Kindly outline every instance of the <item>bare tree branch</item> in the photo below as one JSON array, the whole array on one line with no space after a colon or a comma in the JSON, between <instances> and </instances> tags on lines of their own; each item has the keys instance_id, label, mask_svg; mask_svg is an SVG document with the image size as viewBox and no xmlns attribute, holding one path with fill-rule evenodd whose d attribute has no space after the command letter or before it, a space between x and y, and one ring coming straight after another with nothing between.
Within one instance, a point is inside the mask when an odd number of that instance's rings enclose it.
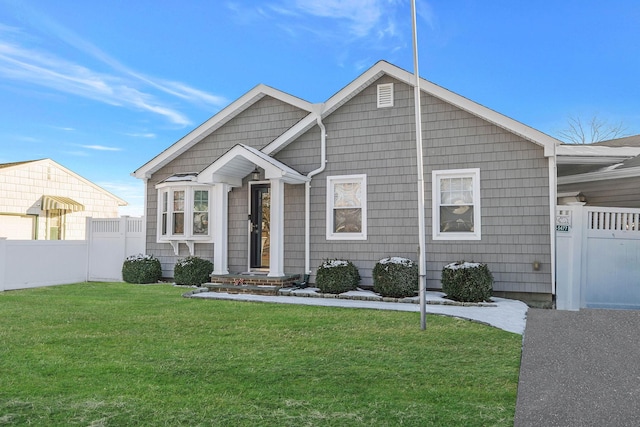
<instances>
[{"instance_id":1,"label":"bare tree branch","mask_svg":"<svg viewBox=\"0 0 640 427\"><path fill-rule=\"evenodd\" d=\"M588 144L628 136L627 127L621 120L619 123L612 124L601 118L595 113L592 118L587 122L578 116L570 115L567 120L567 127L557 132L557 137L567 143L574 144Z\"/></svg>"}]
</instances>

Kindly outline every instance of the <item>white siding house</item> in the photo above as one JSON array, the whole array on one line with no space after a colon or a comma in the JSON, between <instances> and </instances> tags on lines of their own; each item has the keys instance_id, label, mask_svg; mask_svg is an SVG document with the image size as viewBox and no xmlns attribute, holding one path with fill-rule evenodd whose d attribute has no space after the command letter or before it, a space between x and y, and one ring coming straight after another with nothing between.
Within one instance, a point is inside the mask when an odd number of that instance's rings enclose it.
<instances>
[{"instance_id":1,"label":"white siding house","mask_svg":"<svg viewBox=\"0 0 640 427\"><path fill-rule=\"evenodd\" d=\"M0 164L0 238L27 240L80 240L85 239L86 217L112 218L118 217L118 207L128 205L125 201L50 159Z\"/></svg>"}]
</instances>

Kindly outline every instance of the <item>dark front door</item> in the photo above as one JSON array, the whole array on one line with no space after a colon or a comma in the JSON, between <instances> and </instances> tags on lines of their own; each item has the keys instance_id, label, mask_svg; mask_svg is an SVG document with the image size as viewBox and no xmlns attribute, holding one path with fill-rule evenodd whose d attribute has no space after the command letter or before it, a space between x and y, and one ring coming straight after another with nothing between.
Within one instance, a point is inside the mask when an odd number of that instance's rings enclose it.
<instances>
[{"instance_id":1,"label":"dark front door","mask_svg":"<svg viewBox=\"0 0 640 427\"><path fill-rule=\"evenodd\" d=\"M270 238L269 228L270 218L270 184L256 184L251 186L250 243L250 267L254 269L265 269L269 268L269 260Z\"/></svg>"}]
</instances>

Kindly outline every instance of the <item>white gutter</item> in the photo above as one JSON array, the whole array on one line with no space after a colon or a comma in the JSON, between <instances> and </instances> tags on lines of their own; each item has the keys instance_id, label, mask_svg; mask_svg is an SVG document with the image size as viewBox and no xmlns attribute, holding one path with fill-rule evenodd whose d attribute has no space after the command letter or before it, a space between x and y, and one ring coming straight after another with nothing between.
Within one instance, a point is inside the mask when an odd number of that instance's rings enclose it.
<instances>
[{"instance_id":1,"label":"white gutter","mask_svg":"<svg viewBox=\"0 0 640 427\"><path fill-rule=\"evenodd\" d=\"M326 166L326 129L322 121L322 111L324 107L324 104L316 104L314 107L314 111L316 115L316 120L321 132L321 163L318 168L308 173L307 176L309 179L305 184L305 273L311 275L310 262L310 197L311 181L314 176L324 171Z\"/></svg>"},{"instance_id":2,"label":"white gutter","mask_svg":"<svg viewBox=\"0 0 640 427\"><path fill-rule=\"evenodd\" d=\"M566 144L557 146L556 154L560 157L594 157L596 158L601 157L628 158L640 155L640 147L621 147L599 146L595 146L588 144Z\"/></svg>"},{"instance_id":3,"label":"white gutter","mask_svg":"<svg viewBox=\"0 0 640 427\"><path fill-rule=\"evenodd\" d=\"M144 202L142 218L143 218L143 234L144 238L143 249L143 254L147 254L147 221L149 217L147 210L148 185L149 179L144 177L143 181L144 185ZM158 205L161 203L157 200Z\"/></svg>"}]
</instances>

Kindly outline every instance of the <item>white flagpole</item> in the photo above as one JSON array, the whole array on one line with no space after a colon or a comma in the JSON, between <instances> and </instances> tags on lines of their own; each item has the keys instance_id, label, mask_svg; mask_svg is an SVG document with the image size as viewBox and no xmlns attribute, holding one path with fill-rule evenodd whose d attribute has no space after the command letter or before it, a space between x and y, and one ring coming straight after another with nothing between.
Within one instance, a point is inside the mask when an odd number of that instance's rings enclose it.
<instances>
[{"instance_id":1,"label":"white flagpole","mask_svg":"<svg viewBox=\"0 0 640 427\"><path fill-rule=\"evenodd\" d=\"M426 259L425 226L425 206L424 195L425 191L424 180L423 149L422 140L421 99L420 82L418 62L417 33L417 25L415 0L411 0L412 18L413 51L415 87L414 88L416 135L417 166L418 184L418 222L419 244L418 250L419 266L419 291L420 307L421 329L426 330Z\"/></svg>"}]
</instances>

